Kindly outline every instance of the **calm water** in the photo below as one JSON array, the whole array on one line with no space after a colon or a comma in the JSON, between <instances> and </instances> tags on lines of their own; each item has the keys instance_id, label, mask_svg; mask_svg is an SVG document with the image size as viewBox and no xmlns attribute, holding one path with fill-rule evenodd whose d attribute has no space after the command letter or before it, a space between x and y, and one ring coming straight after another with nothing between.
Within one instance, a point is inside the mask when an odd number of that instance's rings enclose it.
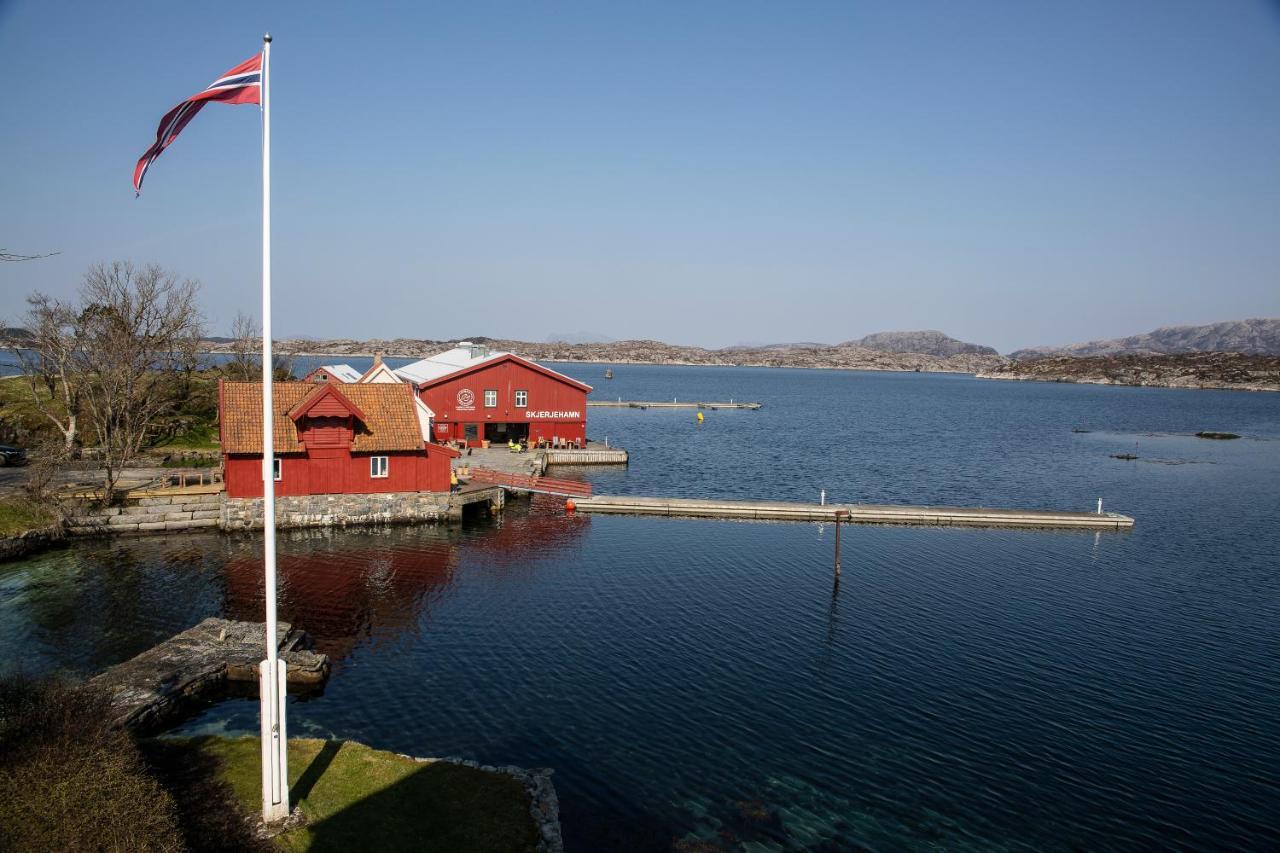
<instances>
[{"instance_id":1,"label":"calm water","mask_svg":"<svg viewBox=\"0 0 1280 853\"><path fill-rule=\"evenodd\" d=\"M599 397L761 400L762 412L709 412L699 428L691 411L591 411L590 432L633 451L630 468L575 471L603 492L815 499L823 487L833 499L1091 509L1097 500L1139 519L1129 534L860 527L845 529L843 582L832 588L830 526L625 518L565 518L554 501L515 504L500 521L463 526L283 536L281 615L307 628L337 663L323 696L291 700L292 733L347 737L396 751L555 767L567 841L574 850L658 849L701 839L732 849L1276 849L1280 833L1280 395L990 382L949 375L619 366L611 383L599 365L560 368L597 386ZM87 672L121 660L207 615L260 619L260 539L206 535L94 543L0 566L0 650L6 667ZM256 703L228 700L189 722L184 731L256 731ZM1197 429L1233 430L1246 438L1217 443L1188 436Z\"/></svg>"}]
</instances>

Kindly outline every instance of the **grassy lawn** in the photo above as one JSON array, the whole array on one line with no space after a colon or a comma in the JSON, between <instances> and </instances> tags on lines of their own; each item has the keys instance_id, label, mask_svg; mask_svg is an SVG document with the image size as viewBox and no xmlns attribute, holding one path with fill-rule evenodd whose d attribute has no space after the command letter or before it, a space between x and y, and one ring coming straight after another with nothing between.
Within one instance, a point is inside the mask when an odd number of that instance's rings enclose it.
<instances>
[{"instance_id":1,"label":"grassy lawn","mask_svg":"<svg viewBox=\"0 0 1280 853\"><path fill-rule=\"evenodd\" d=\"M53 523L54 517L47 510L34 506L26 498L11 497L0 500L0 537L13 536L32 529L43 528Z\"/></svg>"},{"instance_id":2,"label":"grassy lawn","mask_svg":"<svg viewBox=\"0 0 1280 853\"><path fill-rule=\"evenodd\" d=\"M292 738L289 742L289 772L293 801L307 817L307 824L275 838L276 846L289 851L409 850L460 853L467 851L534 851L538 830L529 814L529 799L521 783L509 776L442 762L423 764L352 742ZM214 757L219 765L218 772L248 814L261 810L259 739L206 737L167 742L181 744L203 758Z\"/></svg>"}]
</instances>

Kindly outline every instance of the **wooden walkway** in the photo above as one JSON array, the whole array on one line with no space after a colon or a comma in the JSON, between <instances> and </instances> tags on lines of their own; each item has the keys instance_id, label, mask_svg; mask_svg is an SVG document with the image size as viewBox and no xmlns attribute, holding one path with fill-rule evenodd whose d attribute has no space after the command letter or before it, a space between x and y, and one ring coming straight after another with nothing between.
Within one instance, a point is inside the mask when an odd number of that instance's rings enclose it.
<instances>
[{"instance_id":1,"label":"wooden walkway","mask_svg":"<svg viewBox=\"0 0 1280 853\"><path fill-rule=\"evenodd\" d=\"M1059 512L1055 511L927 506L847 504L812 504L793 502L709 500L620 496L597 496L575 500L577 512L685 517L834 522L837 511L845 513L842 520L854 523L916 525L955 525L993 527L1121 530L1133 528L1134 519L1117 513Z\"/></svg>"},{"instance_id":2,"label":"wooden walkway","mask_svg":"<svg viewBox=\"0 0 1280 853\"><path fill-rule=\"evenodd\" d=\"M510 490L546 494L574 498L589 497L593 491L589 483L555 479L547 477L506 473L480 467L473 467L470 471L470 484L496 485Z\"/></svg>"},{"instance_id":3,"label":"wooden walkway","mask_svg":"<svg viewBox=\"0 0 1280 853\"><path fill-rule=\"evenodd\" d=\"M738 409L757 410L761 408L763 404L756 402L704 402L694 401L690 402L668 401L601 401L587 401L587 407L600 407L646 409L650 408L665 409Z\"/></svg>"}]
</instances>

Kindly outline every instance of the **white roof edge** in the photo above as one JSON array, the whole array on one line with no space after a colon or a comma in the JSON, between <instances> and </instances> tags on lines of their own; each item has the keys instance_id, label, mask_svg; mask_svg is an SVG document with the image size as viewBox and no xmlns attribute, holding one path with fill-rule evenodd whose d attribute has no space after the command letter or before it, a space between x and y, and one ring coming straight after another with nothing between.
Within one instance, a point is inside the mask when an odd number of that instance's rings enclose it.
<instances>
[{"instance_id":1,"label":"white roof edge","mask_svg":"<svg viewBox=\"0 0 1280 853\"><path fill-rule=\"evenodd\" d=\"M589 394L593 387L530 359L517 354L503 351L490 352L486 356L473 359L464 347L456 347L398 368L392 371L400 378L415 384L437 381L457 373L509 356L534 365L568 382L587 388Z\"/></svg>"},{"instance_id":2,"label":"white roof edge","mask_svg":"<svg viewBox=\"0 0 1280 853\"><path fill-rule=\"evenodd\" d=\"M334 364L330 365L322 365L317 369L323 369L347 383L354 382L360 378L362 372L356 371L350 364Z\"/></svg>"}]
</instances>

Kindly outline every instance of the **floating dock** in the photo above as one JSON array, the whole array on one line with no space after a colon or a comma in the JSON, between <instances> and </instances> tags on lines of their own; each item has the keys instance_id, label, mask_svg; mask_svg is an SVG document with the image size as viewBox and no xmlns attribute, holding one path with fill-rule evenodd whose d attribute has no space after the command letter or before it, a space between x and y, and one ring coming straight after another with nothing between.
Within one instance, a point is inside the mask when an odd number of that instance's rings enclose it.
<instances>
[{"instance_id":1,"label":"floating dock","mask_svg":"<svg viewBox=\"0 0 1280 853\"><path fill-rule=\"evenodd\" d=\"M794 502L711 500L620 496L596 496L574 500L577 512L590 513L817 522L835 522L837 512L843 513L841 520L849 523L1103 530L1127 530L1134 526L1134 518L1110 512L1102 513L933 506L848 504L814 504Z\"/></svg>"},{"instance_id":2,"label":"floating dock","mask_svg":"<svg viewBox=\"0 0 1280 853\"><path fill-rule=\"evenodd\" d=\"M650 408L667 409L738 409L757 410L761 408L763 404L756 402L703 402L695 401L691 402L667 401L602 401L588 401L586 405L592 407L629 408L644 409Z\"/></svg>"}]
</instances>

